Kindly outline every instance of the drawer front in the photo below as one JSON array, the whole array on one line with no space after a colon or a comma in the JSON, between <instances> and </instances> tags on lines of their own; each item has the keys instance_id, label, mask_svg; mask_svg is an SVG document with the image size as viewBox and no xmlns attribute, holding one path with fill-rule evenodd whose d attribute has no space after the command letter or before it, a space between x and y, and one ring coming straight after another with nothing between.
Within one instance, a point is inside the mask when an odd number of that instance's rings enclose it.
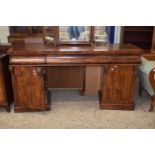
<instances>
[{"instance_id":1,"label":"drawer front","mask_svg":"<svg viewBox=\"0 0 155 155\"><path fill-rule=\"evenodd\" d=\"M86 64L84 63L91 64L100 64L107 63L107 56L88 56L82 55L84 56L47 56L47 59L46 60L47 64L65 64L63 63L68 64Z\"/></svg>"},{"instance_id":2,"label":"drawer front","mask_svg":"<svg viewBox=\"0 0 155 155\"><path fill-rule=\"evenodd\" d=\"M109 63L127 63L125 64L132 63L136 63L137 64L138 62L138 65L141 61L139 56L109 56L108 59Z\"/></svg>"},{"instance_id":3,"label":"drawer front","mask_svg":"<svg viewBox=\"0 0 155 155\"><path fill-rule=\"evenodd\" d=\"M46 59L45 58L44 56L33 56L35 57L31 56L27 57L17 56L12 56L10 59L10 63L13 64L44 64Z\"/></svg>"}]
</instances>

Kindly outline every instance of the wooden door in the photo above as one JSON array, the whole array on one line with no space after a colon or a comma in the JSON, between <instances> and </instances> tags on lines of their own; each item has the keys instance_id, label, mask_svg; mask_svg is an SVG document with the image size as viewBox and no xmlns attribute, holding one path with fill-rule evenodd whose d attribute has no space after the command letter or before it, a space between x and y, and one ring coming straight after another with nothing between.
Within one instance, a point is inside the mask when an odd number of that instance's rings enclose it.
<instances>
[{"instance_id":1,"label":"wooden door","mask_svg":"<svg viewBox=\"0 0 155 155\"><path fill-rule=\"evenodd\" d=\"M121 65L117 65L113 64L115 65L108 65L108 66L105 70L103 76L102 84L101 89L102 87L101 96L102 96L101 101L101 108L112 109L126 109L130 110L134 108L134 105L133 100L135 87L136 75L136 66L134 65L123 64Z\"/></svg>"},{"instance_id":2,"label":"wooden door","mask_svg":"<svg viewBox=\"0 0 155 155\"><path fill-rule=\"evenodd\" d=\"M15 106L16 107L21 107L31 109L40 110L44 110L46 109L45 100L44 80L43 68L39 67L25 66L16 66L12 68L12 76L14 92Z\"/></svg>"},{"instance_id":3,"label":"wooden door","mask_svg":"<svg viewBox=\"0 0 155 155\"><path fill-rule=\"evenodd\" d=\"M5 84L3 71L2 67L2 63L0 61L0 105L3 105L7 103L6 96L6 89Z\"/></svg>"}]
</instances>

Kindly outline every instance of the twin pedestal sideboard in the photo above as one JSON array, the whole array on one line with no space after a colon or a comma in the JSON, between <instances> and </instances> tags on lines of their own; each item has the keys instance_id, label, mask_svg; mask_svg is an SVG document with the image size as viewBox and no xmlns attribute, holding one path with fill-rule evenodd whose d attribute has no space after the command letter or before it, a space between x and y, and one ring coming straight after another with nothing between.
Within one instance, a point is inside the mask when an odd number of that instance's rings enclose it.
<instances>
[{"instance_id":1,"label":"twin pedestal sideboard","mask_svg":"<svg viewBox=\"0 0 155 155\"><path fill-rule=\"evenodd\" d=\"M137 75L137 68L140 63L140 54L141 50L133 45L127 44L117 44L102 46L91 47L83 46L66 46L54 47L50 45L42 44L18 44L11 47L7 50L7 57L9 57L9 69L11 76L11 80L13 91L13 97L6 95L5 100L1 99L6 94L0 93L0 105L6 104L12 100L13 100L14 104L14 108L15 112L39 111L50 110L50 91L48 90L50 87L50 80L57 81L55 74L60 75L55 70L51 71L52 68L57 68L66 67L66 74L68 68L75 68L74 72L82 68L79 77L83 79L81 83L81 87L80 89L81 95L86 95L90 88L95 88L95 90L99 95L99 103L100 109L109 109L134 110L134 102L135 86ZM1 75L5 72L0 69L0 81L4 81L5 76ZM3 83L0 87L3 87L4 93L7 88ZM70 81L74 80L74 75L70 74ZM8 102L7 98L11 98ZM95 70L91 70L92 67ZM63 77L61 80L63 81Z\"/></svg>"}]
</instances>

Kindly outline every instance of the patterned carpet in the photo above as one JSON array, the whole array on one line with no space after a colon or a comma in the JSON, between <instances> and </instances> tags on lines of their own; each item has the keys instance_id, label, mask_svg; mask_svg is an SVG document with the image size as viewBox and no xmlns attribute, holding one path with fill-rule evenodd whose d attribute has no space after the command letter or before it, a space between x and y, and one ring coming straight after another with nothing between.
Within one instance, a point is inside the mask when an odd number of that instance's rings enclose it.
<instances>
[{"instance_id":1,"label":"patterned carpet","mask_svg":"<svg viewBox=\"0 0 155 155\"><path fill-rule=\"evenodd\" d=\"M52 90L52 98L51 111L46 112L22 113L14 113L13 108L10 114L7 113L1 109L0 114L0 128L98 128L96 129L108 128L155 128L155 112L148 112L150 105L150 97L146 94L141 98L136 95L135 100L136 106L134 111L109 110L100 110L98 102L98 96L80 96L78 91L74 90Z\"/></svg>"}]
</instances>

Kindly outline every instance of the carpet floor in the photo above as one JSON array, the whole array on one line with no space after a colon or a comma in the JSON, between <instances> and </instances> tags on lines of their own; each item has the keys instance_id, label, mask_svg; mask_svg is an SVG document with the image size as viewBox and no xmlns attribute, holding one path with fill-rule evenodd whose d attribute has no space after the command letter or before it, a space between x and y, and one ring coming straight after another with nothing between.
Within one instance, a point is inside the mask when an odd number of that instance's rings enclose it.
<instances>
[{"instance_id":1,"label":"carpet floor","mask_svg":"<svg viewBox=\"0 0 155 155\"><path fill-rule=\"evenodd\" d=\"M135 100L136 106L134 111L112 110L100 110L99 105L98 96L80 96L78 91L74 90L52 90L52 98L51 111L45 112L40 112L18 113L14 113L13 108L10 114L1 109L0 114L0 128L52 128L56 129L61 128L79 128L77 129L84 128L98 129L109 128L114 128L112 129L121 128L135 128L139 129L144 128L155 128L155 112L148 112L150 105L150 97L146 94L141 98L136 95Z\"/></svg>"}]
</instances>

